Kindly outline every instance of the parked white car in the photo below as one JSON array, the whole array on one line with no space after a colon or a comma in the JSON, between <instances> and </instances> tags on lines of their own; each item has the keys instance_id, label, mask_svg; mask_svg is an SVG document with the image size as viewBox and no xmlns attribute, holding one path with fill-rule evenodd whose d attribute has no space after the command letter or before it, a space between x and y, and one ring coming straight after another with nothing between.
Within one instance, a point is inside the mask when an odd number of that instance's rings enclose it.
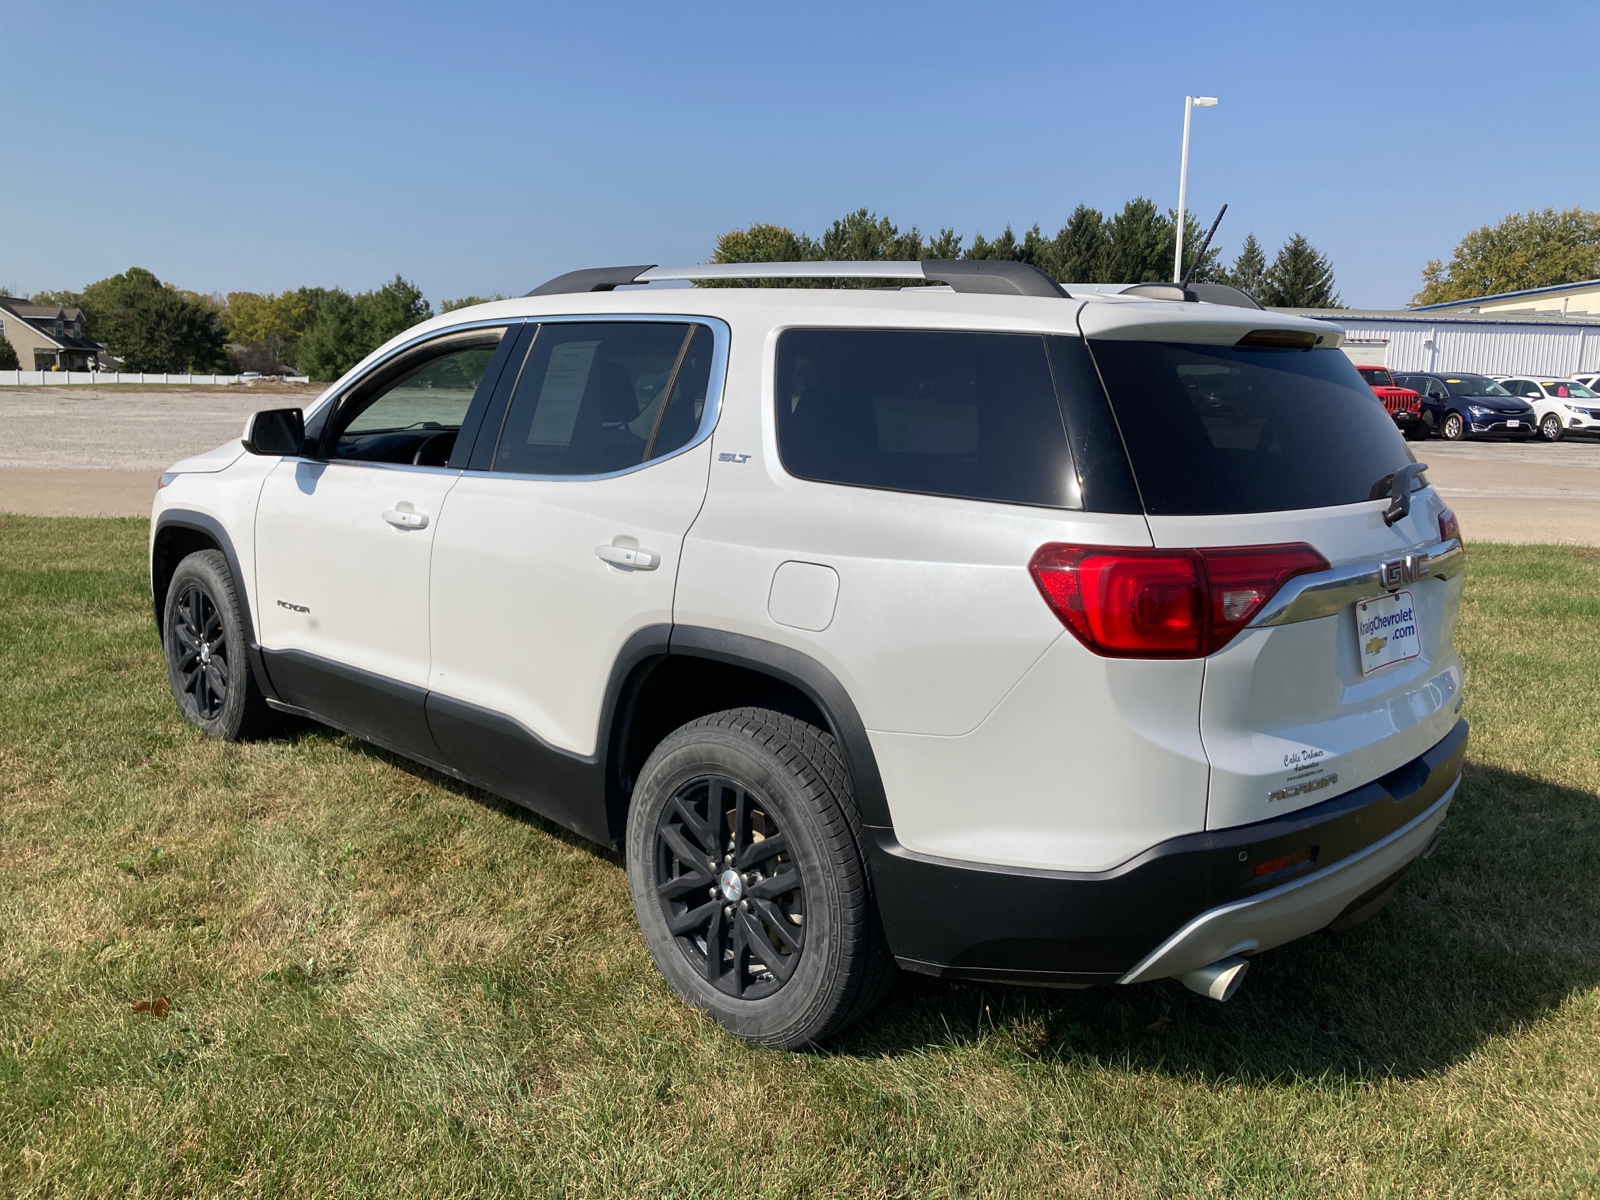
<instances>
[{"instance_id":1,"label":"parked white car","mask_svg":"<svg viewBox=\"0 0 1600 1200\"><path fill-rule=\"evenodd\" d=\"M1527 400L1533 406L1538 434L1545 441L1558 441L1568 434L1600 434L1600 396L1583 383L1573 379L1554 379L1538 376L1501 376L1496 378L1511 394Z\"/></svg>"},{"instance_id":2,"label":"parked white car","mask_svg":"<svg viewBox=\"0 0 1600 1200\"><path fill-rule=\"evenodd\" d=\"M275 709L310 716L509 798L626 855L628 885L650 953L677 992L750 1041L791 1047L828 1036L866 1013L899 966L936 976L1078 987L1174 978L1220 1000L1233 994L1252 954L1374 914L1436 839L1456 791L1467 737L1455 630L1464 556L1456 523L1326 323L1261 311L1239 292L1158 285L1078 299L1022 263L927 262L606 269L563 275L522 298L454 311L419 325L366 358L310 407L256 413L241 440L171 468L155 498L151 534L152 591L174 695L185 717L219 738L258 736ZM942 288L613 288L622 284L792 275L941 282Z\"/></svg>"}]
</instances>

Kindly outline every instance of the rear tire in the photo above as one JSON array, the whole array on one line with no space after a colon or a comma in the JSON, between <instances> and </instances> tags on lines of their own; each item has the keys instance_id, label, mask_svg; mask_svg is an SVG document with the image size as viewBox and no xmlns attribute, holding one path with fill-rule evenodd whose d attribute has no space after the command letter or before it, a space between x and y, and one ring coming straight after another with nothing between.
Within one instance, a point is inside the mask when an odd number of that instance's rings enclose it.
<instances>
[{"instance_id":1,"label":"rear tire","mask_svg":"<svg viewBox=\"0 0 1600 1200\"><path fill-rule=\"evenodd\" d=\"M1554 413L1548 413L1541 421L1538 428L1539 437L1548 442L1556 442L1562 439L1565 431L1559 416Z\"/></svg>"},{"instance_id":2,"label":"rear tire","mask_svg":"<svg viewBox=\"0 0 1600 1200\"><path fill-rule=\"evenodd\" d=\"M1404 429L1403 434L1406 440L1413 441L1426 440L1430 434L1428 426L1420 421Z\"/></svg>"},{"instance_id":3,"label":"rear tire","mask_svg":"<svg viewBox=\"0 0 1600 1200\"><path fill-rule=\"evenodd\" d=\"M745 708L711 714L681 727L654 749L639 775L628 820L625 854L632 900L645 941L659 969L680 996L750 1043L792 1049L828 1037L860 1019L879 1001L895 971L882 934L848 775L833 737L809 724L770 710ZM777 852L764 842L782 840Z\"/></svg>"},{"instance_id":4,"label":"rear tire","mask_svg":"<svg viewBox=\"0 0 1600 1200\"><path fill-rule=\"evenodd\" d=\"M1441 430L1442 437L1447 440L1461 440L1465 435L1465 421L1458 413L1450 412L1443 419Z\"/></svg>"},{"instance_id":5,"label":"rear tire","mask_svg":"<svg viewBox=\"0 0 1600 1200\"><path fill-rule=\"evenodd\" d=\"M240 602L225 556L215 549L192 553L181 561L168 583L161 627L164 652L172 694L185 720L197 726L208 736L234 741L247 740L267 734L276 721L251 670Z\"/></svg>"}]
</instances>

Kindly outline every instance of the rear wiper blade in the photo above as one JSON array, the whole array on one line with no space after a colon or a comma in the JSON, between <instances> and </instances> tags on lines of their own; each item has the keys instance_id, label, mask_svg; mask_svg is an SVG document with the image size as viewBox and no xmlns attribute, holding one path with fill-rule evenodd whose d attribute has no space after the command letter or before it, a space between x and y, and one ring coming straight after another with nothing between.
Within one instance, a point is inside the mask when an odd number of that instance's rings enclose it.
<instances>
[{"instance_id":1,"label":"rear wiper blade","mask_svg":"<svg viewBox=\"0 0 1600 1200\"><path fill-rule=\"evenodd\" d=\"M1386 483L1388 485L1387 492L1391 502L1382 515L1387 527L1410 515L1411 506L1412 480L1427 469L1427 464L1412 462L1396 472L1377 481L1372 490L1373 498L1381 498Z\"/></svg>"}]
</instances>

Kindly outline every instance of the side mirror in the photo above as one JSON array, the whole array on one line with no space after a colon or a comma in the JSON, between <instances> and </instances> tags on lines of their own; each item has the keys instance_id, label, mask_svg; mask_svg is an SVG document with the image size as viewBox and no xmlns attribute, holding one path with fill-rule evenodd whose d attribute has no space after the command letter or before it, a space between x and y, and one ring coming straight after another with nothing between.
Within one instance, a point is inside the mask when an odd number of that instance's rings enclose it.
<instances>
[{"instance_id":1,"label":"side mirror","mask_svg":"<svg viewBox=\"0 0 1600 1200\"><path fill-rule=\"evenodd\" d=\"M247 419L242 439L243 448L251 454L270 456L299 455L302 451L305 437L303 413L299 408L260 410Z\"/></svg>"}]
</instances>

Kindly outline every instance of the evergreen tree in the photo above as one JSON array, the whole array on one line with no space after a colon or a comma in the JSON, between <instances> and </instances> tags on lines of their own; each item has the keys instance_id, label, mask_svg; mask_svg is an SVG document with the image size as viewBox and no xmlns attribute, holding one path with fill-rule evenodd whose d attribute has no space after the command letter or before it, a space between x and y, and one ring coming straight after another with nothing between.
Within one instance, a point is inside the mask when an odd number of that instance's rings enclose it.
<instances>
[{"instance_id":1,"label":"evergreen tree","mask_svg":"<svg viewBox=\"0 0 1600 1200\"><path fill-rule=\"evenodd\" d=\"M1053 241L1054 277L1063 282L1096 283L1105 281L1109 240L1103 215L1099 211L1079 204Z\"/></svg>"},{"instance_id":2,"label":"evergreen tree","mask_svg":"<svg viewBox=\"0 0 1600 1200\"><path fill-rule=\"evenodd\" d=\"M1171 281L1175 239L1170 222L1148 198L1140 197L1130 201L1107 224L1107 241L1104 282L1126 282L1130 284L1155 281Z\"/></svg>"},{"instance_id":3,"label":"evergreen tree","mask_svg":"<svg viewBox=\"0 0 1600 1200\"><path fill-rule=\"evenodd\" d=\"M941 228L938 237L929 241L919 257L937 260L953 260L961 258L963 237L950 228Z\"/></svg>"},{"instance_id":4,"label":"evergreen tree","mask_svg":"<svg viewBox=\"0 0 1600 1200\"><path fill-rule=\"evenodd\" d=\"M1254 233L1248 234L1231 270L1227 272L1221 281L1239 289L1260 302L1266 268L1265 256Z\"/></svg>"},{"instance_id":5,"label":"evergreen tree","mask_svg":"<svg viewBox=\"0 0 1600 1200\"><path fill-rule=\"evenodd\" d=\"M360 319L354 299L340 288L332 288L324 295L313 324L301 341L299 348L299 367L315 382L329 382L338 378L371 350L362 335Z\"/></svg>"},{"instance_id":6,"label":"evergreen tree","mask_svg":"<svg viewBox=\"0 0 1600 1200\"><path fill-rule=\"evenodd\" d=\"M18 357L15 349L10 342L0 336L0 370L17 370L20 366Z\"/></svg>"},{"instance_id":7,"label":"evergreen tree","mask_svg":"<svg viewBox=\"0 0 1600 1200\"><path fill-rule=\"evenodd\" d=\"M1303 235L1296 233L1284 244L1263 277L1259 302L1268 307L1311 308L1342 308L1338 294L1334 290L1334 274L1328 259L1316 250Z\"/></svg>"}]
</instances>

